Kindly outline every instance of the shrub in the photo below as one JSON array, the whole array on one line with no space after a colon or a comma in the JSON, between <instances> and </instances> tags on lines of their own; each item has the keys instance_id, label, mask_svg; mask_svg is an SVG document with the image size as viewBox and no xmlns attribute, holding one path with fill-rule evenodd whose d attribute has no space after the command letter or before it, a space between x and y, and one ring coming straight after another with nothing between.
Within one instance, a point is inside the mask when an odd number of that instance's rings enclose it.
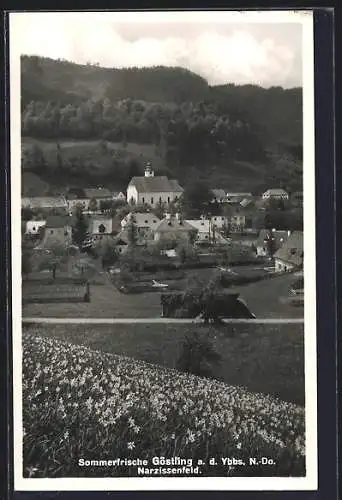
<instances>
[{"instance_id":1,"label":"shrub","mask_svg":"<svg viewBox=\"0 0 342 500\"><path fill-rule=\"evenodd\" d=\"M197 332L191 332L185 336L182 347L182 351L177 364L177 368L183 371L196 375L209 377L213 375L214 367L214 363L220 363L221 359L220 355L216 350L212 340L207 336L201 335Z\"/></svg>"}]
</instances>

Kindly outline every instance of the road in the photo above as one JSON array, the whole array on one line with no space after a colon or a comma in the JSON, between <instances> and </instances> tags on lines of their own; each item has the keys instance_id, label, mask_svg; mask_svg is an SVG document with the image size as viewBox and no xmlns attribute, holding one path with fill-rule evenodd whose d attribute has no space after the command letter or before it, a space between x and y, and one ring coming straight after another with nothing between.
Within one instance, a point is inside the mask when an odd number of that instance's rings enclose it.
<instances>
[{"instance_id":1,"label":"road","mask_svg":"<svg viewBox=\"0 0 342 500\"><path fill-rule=\"evenodd\" d=\"M171 324L203 324L203 320L199 319L175 318L95 318L77 318L37 317L22 317L22 323L25 324L93 324ZM265 324L297 324L304 323L304 318L257 318L255 319L226 319L222 321L225 323L242 323Z\"/></svg>"}]
</instances>

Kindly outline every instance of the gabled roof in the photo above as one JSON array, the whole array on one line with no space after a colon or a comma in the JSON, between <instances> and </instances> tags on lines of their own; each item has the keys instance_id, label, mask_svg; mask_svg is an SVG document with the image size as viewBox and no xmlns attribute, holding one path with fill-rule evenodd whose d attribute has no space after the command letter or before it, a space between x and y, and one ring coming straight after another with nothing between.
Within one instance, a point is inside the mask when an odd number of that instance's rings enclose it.
<instances>
[{"instance_id":1,"label":"gabled roof","mask_svg":"<svg viewBox=\"0 0 342 500\"><path fill-rule=\"evenodd\" d=\"M146 227L155 228L160 222L160 220L154 213L150 212L134 212L135 225L138 227ZM123 227L129 220L131 213L124 217L124 218L122 222Z\"/></svg>"},{"instance_id":2,"label":"gabled roof","mask_svg":"<svg viewBox=\"0 0 342 500\"><path fill-rule=\"evenodd\" d=\"M21 204L22 208L28 207L33 209L38 208L66 208L67 204L66 199L62 196L57 197L23 197L21 200Z\"/></svg>"},{"instance_id":3,"label":"gabled roof","mask_svg":"<svg viewBox=\"0 0 342 500\"><path fill-rule=\"evenodd\" d=\"M185 220L179 220L175 217L171 217L170 219L164 218L155 229L156 232L173 232L177 231L186 232L193 231L196 229Z\"/></svg>"},{"instance_id":4,"label":"gabled roof","mask_svg":"<svg viewBox=\"0 0 342 500\"><path fill-rule=\"evenodd\" d=\"M183 193L183 188L179 184L177 180L171 180L164 176L155 176L147 177L133 177L129 183L129 187L136 187L137 191L142 193L159 192L172 192Z\"/></svg>"},{"instance_id":5,"label":"gabled roof","mask_svg":"<svg viewBox=\"0 0 342 500\"><path fill-rule=\"evenodd\" d=\"M288 193L283 189L279 188L272 188L265 191L264 196L265 194L276 195L287 195L288 197Z\"/></svg>"},{"instance_id":6,"label":"gabled roof","mask_svg":"<svg viewBox=\"0 0 342 500\"><path fill-rule=\"evenodd\" d=\"M49 228L62 228L68 226L70 226L70 221L69 217L65 217L57 215L47 216L46 226L44 227Z\"/></svg>"},{"instance_id":7,"label":"gabled roof","mask_svg":"<svg viewBox=\"0 0 342 500\"><path fill-rule=\"evenodd\" d=\"M275 253L274 258L278 259L296 266L302 265L304 256L303 249L303 232L295 231L290 236L281 248Z\"/></svg>"},{"instance_id":8,"label":"gabled roof","mask_svg":"<svg viewBox=\"0 0 342 500\"><path fill-rule=\"evenodd\" d=\"M202 219L188 220L188 219L184 222L186 222L189 224L200 233L208 233L210 230L210 221L207 219Z\"/></svg>"},{"instance_id":9,"label":"gabled roof","mask_svg":"<svg viewBox=\"0 0 342 500\"><path fill-rule=\"evenodd\" d=\"M274 239L274 244L276 249L280 248L287 240L289 236L287 230L274 230L276 231L271 231L272 236ZM258 246L256 247L262 247L265 245L265 241L269 238L270 231L265 229L262 229L259 233L256 245Z\"/></svg>"},{"instance_id":10,"label":"gabled roof","mask_svg":"<svg viewBox=\"0 0 342 500\"><path fill-rule=\"evenodd\" d=\"M85 188L84 191L85 197L90 199L93 198L99 199L104 198L112 198L112 194L108 189L102 188Z\"/></svg>"}]
</instances>

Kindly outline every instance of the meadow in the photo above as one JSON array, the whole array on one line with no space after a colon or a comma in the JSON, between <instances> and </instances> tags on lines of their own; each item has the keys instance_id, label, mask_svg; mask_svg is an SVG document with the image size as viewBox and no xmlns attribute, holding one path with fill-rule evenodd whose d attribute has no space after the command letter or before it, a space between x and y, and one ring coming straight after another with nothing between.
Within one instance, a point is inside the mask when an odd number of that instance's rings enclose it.
<instances>
[{"instance_id":1,"label":"meadow","mask_svg":"<svg viewBox=\"0 0 342 500\"><path fill-rule=\"evenodd\" d=\"M76 304L71 302L59 303L51 303L42 305L30 303L23 305L23 317L38 317L77 318L81 317L108 318L150 318L160 317L161 312L160 297L160 291L135 294L122 294L109 281L104 274L98 276L95 284L91 286L91 303ZM290 288L295 279L292 275L276 277L263 281L229 288L229 291L238 292L249 308L258 318L303 318L303 308L286 303L282 299L287 297ZM184 280L177 280L177 288L185 288L194 276L204 281L209 280L215 269L197 269L187 270ZM102 279L103 284L99 284Z\"/></svg>"},{"instance_id":2,"label":"meadow","mask_svg":"<svg viewBox=\"0 0 342 500\"><path fill-rule=\"evenodd\" d=\"M201 474L207 476L305 476L305 415L303 407L263 394L253 392L215 380L203 378L150 364L130 358L90 349L83 346L37 335L36 328L23 334L23 453L25 477L74 477L137 476L137 467L79 467L78 459L103 460L119 457L150 459L156 456L202 459ZM270 457L272 465L251 465L248 457ZM224 465L219 461L222 456L238 459L241 465ZM209 467L208 458L217 458L217 467Z\"/></svg>"},{"instance_id":3,"label":"meadow","mask_svg":"<svg viewBox=\"0 0 342 500\"><path fill-rule=\"evenodd\" d=\"M51 339L57 339L111 354L121 355L173 369L176 367L185 336L197 331L204 337L208 337L221 357L221 362L213 366L213 377L221 380L228 384L243 386L249 391L265 393L296 404L304 405L304 344L303 325L297 324L259 325L251 324L231 324L216 328L212 326L175 324L126 324L104 325L75 324L23 325L24 333Z\"/></svg>"}]
</instances>

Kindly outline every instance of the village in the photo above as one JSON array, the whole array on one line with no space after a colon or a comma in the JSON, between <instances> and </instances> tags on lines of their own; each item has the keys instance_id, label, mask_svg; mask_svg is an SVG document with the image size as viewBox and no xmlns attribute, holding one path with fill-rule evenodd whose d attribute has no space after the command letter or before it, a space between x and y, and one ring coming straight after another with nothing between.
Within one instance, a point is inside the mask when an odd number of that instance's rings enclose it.
<instances>
[{"instance_id":1,"label":"village","mask_svg":"<svg viewBox=\"0 0 342 500\"><path fill-rule=\"evenodd\" d=\"M289 193L280 188L271 188L260 194L248 192L230 192L224 189L198 189L198 199L177 181L155 172L151 163L147 162L144 175L132 177L125 191L113 192L104 186L88 188L69 188L67 192L58 196L22 197L22 299L24 316L76 317L89 316L98 317L203 318L207 321L234 318L302 317L304 300L303 269L303 230L285 216L302 209L302 193Z\"/></svg>"}]
</instances>

